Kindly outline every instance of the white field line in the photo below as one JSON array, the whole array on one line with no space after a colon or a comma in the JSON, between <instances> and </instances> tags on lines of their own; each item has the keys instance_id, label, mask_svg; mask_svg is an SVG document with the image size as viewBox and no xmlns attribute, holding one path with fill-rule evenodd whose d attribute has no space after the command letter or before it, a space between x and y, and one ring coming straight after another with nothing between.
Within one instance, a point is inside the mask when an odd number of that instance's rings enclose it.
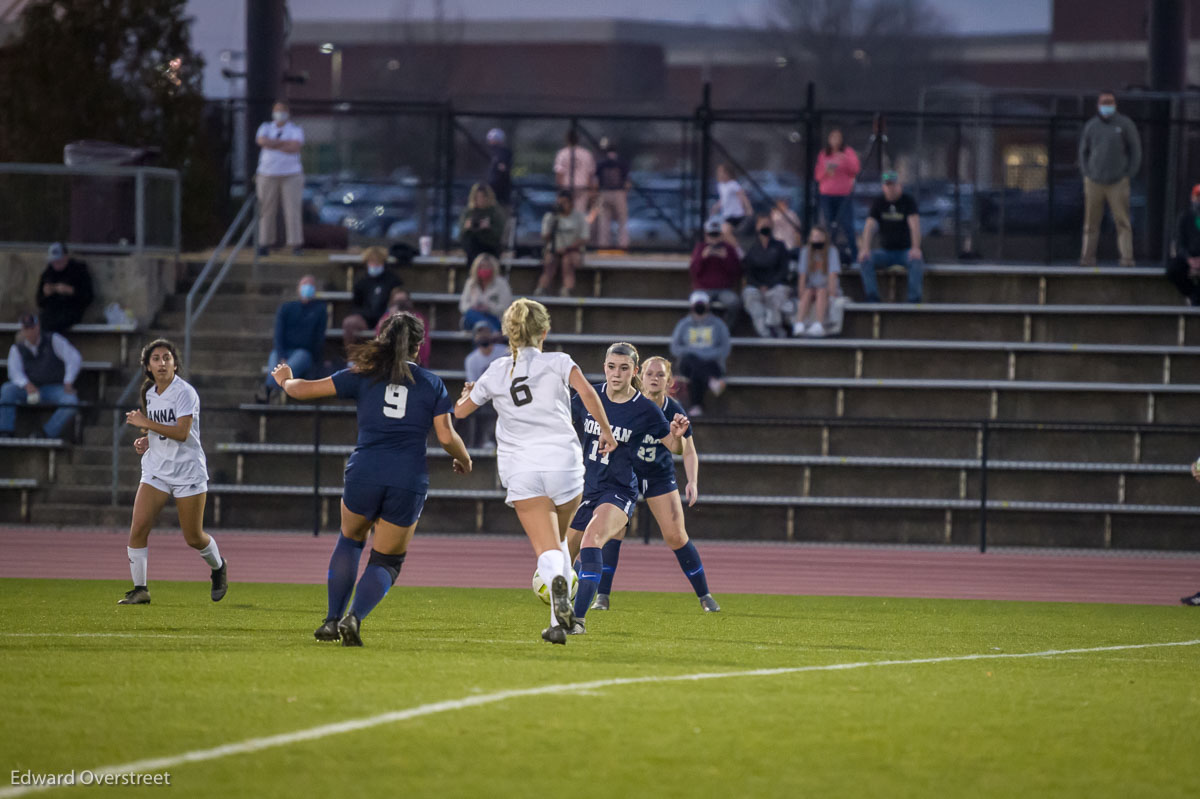
<instances>
[{"instance_id":1,"label":"white field line","mask_svg":"<svg viewBox=\"0 0 1200 799\"><path fill-rule=\"evenodd\" d=\"M288 733L249 739L216 747L173 755L90 769L96 776L159 772L185 764L202 762L274 748L431 715L497 703L511 699L544 695L584 693L606 688L628 685L709 680L742 677L762 677L814 672L858 670L866 668L990 660L1044 658L1068 655L1200 645L1200 639L1184 641L1163 642L1017 653L986 653L901 660L885 660L774 668L729 672L705 672L692 674L619 678L509 690L426 704L367 717L313 727ZM16 786L0 789L0 798L21 796L63 786L47 785Z\"/></svg>"}]
</instances>

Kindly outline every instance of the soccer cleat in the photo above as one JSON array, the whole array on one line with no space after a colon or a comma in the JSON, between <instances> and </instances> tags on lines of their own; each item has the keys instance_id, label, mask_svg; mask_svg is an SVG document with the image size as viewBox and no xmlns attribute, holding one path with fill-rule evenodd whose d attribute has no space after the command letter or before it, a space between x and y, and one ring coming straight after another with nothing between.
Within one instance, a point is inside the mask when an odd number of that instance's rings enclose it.
<instances>
[{"instance_id":1,"label":"soccer cleat","mask_svg":"<svg viewBox=\"0 0 1200 799\"><path fill-rule=\"evenodd\" d=\"M543 630L541 636L544 641L553 644L565 645L567 633L562 626L553 626Z\"/></svg>"},{"instance_id":2,"label":"soccer cleat","mask_svg":"<svg viewBox=\"0 0 1200 799\"><path fill-rule=\"evenodd\" d=\"M590 607L591 610L595 610L608 611L610 608L609 599L609 595L598 593Z\"/></svg>"},{"instance_id":3,"label":"soccer cleat","mask_svg":"<svg viewBox=\"0 0 1200 799\"><path fill-rule=\"evenodd\" d=\"M148 590L145 586L138 586L125 593L123 599L119 600L117 604L128 605L150 604L151 600Z\"/></svg>"},{"instance_id":4,"label":"soccer cleat","mask_svg":"<svg viewBox=\"0 0 1200 799\"><path fill-rule=\"evenodd\" d=\"M1183 605L1192 606L1200 606L1200 592L1199 592L1191 596L1185 597L1180 600Z\"/></svg>"},{"instance_id":5,"label":"soccer cleat","mask_svg":"<svg viewBox=\"0 0 1200 799\"><path fill-rule=\"evenodd\" d=\"M568 583L565 577L557 574L551 581L551 604L556 619L562 627L570 629L576 620L571 603Z\"/></svg>"},{"instance_id":6,"label":"soccer cleat","mask_svg":"<svg viewBox=\"0 0 1200 799\"><path fill-rule=\"evenodd\" d=\"M217 569L211 570L211 590L210 594L213 602L218 602L226 595L228 586L227 579L227 559L223 558L221 566Z\"/></svg>"},{"instance_id":7,"label":"soccer cleat","mask_svg":"<svg viewBox=\"0 0 1200 799\"><path fill-rule=\"evenodd\" d=\"M720 612L721 608L715 599L711 594L706 594L699 599L702 609L706 612Z\"/></svg>"},{"instance_id":8,"label":"soccer cleat","mask_svg":"<svg viewBox=\"0 0 1200 799\"><path fill-rule=\"evenodd\" d=\"M347 647L360 647L363 645L359 634L360 624L360 619L352 612L348 612L337 625L337 629L341 639L342 646Z\"/></svg>"},{"instance_id":9,"label":"soccer cleat","mask_svg":"<svg viewBox=\"0 0 1200 799\"><path fill-rule=\"evenodd\" d=\"M582 635L586 634L586 625L584 619L576 617L572 626L566 629L565 631L567 635Z\"/></svg>"},{"instance_id":10,"label":"soccer cleat","mask_svg":"<svg viewBox=\"0 0 1200 799\"><path fill-rule=\"evenodd\" d=\"M314 637L320 641L335 641L339 640L340 636L337 619L328 619L323 622L321 626L314 631Z\"/></svg>"}]
</instances>

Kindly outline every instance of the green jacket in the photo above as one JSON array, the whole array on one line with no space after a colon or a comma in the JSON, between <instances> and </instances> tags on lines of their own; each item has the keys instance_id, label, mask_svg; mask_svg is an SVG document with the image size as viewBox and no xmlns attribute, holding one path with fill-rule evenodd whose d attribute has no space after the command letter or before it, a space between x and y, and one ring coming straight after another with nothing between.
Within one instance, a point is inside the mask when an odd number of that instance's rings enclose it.
<instances>
[{"instance_id":1,"label":"green jacket","mask_svg":"<svg viewBox=\"0 0 1200 799\"><path fill-rule=\"evenodd\" d=\"M499 253L502 248L502 237L506 222L506 215L499 206L494 205L487 208L465 209L459 219L460 243L466 246L472 243L476 248ZM471 225L467 226L469 220Z\"/></svg>"}]
</instances>

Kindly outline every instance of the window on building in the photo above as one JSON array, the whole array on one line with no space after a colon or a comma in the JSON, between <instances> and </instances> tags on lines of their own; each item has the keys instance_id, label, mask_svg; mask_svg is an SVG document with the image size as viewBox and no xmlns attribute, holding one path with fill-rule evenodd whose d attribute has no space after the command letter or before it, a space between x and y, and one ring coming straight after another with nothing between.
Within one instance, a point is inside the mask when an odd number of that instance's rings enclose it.
<instances>
[{"instance_id":1,"label":"window on building","mask_svg":"<svg viewBox=\"0 0 1200 799\"><path fill-rule=\"evenodd\" d=\"M1004 151L1004 163L1005 167L1004 184L1006 188L1013 188L1027 191L1045 189L1047 185L1048 156L1045 145L1041 144L1008 145Z\"/></svg>"}]
</instances>

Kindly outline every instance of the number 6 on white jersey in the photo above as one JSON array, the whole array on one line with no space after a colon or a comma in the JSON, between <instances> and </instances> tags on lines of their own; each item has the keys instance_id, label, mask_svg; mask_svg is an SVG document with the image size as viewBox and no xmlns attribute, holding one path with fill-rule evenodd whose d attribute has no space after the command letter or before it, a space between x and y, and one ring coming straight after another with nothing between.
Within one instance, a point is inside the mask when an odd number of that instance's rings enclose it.
<instances>
[{"instance_id":1,"label":"number 6 on white jersey","mask_svg":"<svg viewBox=\"0 0 1200 799\"><path fill-rule=\"evenodd\" d=\"M388 384L385 390L383 414L389 418L400 419L404 418L406 411L408 387L400 384Z\"/></svg>"}]
</instances>

